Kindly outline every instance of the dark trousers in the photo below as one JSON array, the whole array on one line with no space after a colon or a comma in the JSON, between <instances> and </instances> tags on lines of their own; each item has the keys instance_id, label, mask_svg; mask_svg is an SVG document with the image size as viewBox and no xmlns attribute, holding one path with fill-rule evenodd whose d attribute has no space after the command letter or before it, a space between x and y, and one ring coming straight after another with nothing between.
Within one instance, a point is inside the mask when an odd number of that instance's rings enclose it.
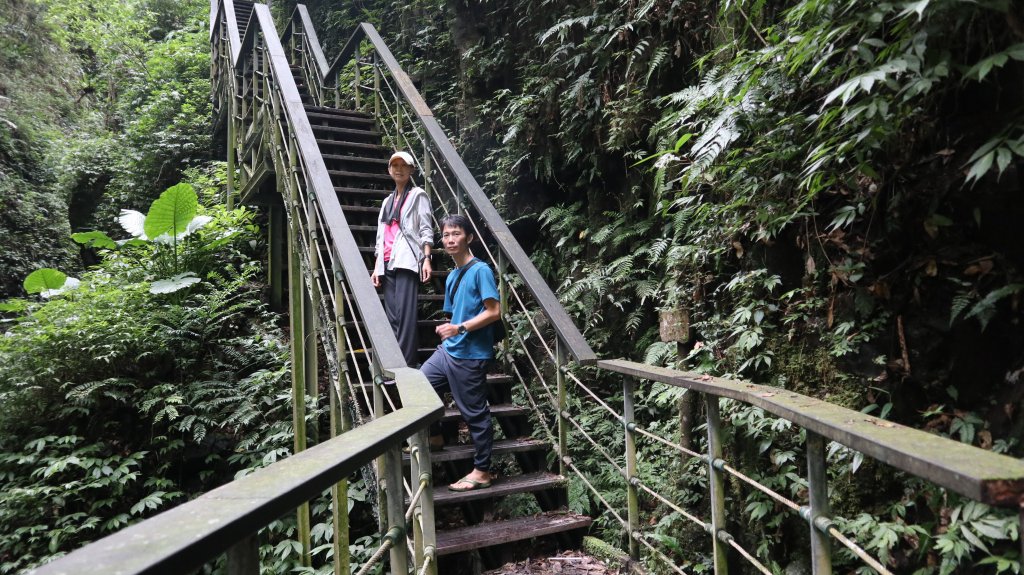
<instances>
[{"instance_id":1,"label":"dark trousers","mask_svg":"<svg viewBox=\"0 0 1024 575\"><path fill-rule=\"evenodd\" d=\"M418 346L418 337L417 322L418 318L417 299L419 282L418 273L404 269L386 270L382 280L384 300L384 307L390 324L394 332L401 350L409 367L417 367L419 363L417 350Z\"/></svg>"},{"instance_id":2,"label":"dark trousers","mask_svg":"<svg viewBox=\"0 0 1024 575\"><path fill-rule=\"evenodd\" d=\"M444 392L450 390L458 408L469 429L474 446L474 467L482 471L490 471L494 432L493 424L486 396L487 392L486 376L489 360L458 359L453 357L439 345L429 359L422 365L421 370L438 394L443 397ZM440 434L440 426L436 423L431 429L431 435Z\"/></svg>"}]
</instances>

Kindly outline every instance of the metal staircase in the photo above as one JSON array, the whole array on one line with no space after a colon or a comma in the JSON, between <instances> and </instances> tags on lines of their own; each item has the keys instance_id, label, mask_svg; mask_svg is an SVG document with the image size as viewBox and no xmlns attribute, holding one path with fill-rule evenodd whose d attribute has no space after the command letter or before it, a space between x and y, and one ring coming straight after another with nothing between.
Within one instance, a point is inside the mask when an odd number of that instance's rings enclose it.
<instances>
[{"instance_id":1,"label":"metal staircase","mask_svg":"<svg viewBox=\"0 0 1024 575\"><path fill-rule=\"evenodd\" d=\"M387 555L391 574L449 574L503 559L499 549L516 540L579 532L591 519L562 512L567 480L590 490L593 512L622 534L632 560L656 564L659 572L779 572L779 563L744 531L753 519L735 492L771 507L770 520L786 522L788 546L805 546L814 575L831 573L834 557L844 572L862 569L891 574L892 556L873 555L831 510L828 452L856 452L957 496L1024 516L1024 462L777 387L595 356L463 163L429 109L373 27L363 23L330 65L326 60L304 7L299 5L281 36L266 6L240 0L211 0L211 66L216 126L228 136L228 199L263 205L267 214L271 303L290 308L294 444L291 456L28 572L35 575L177 574L217 569L220 556L229 575L257 575L262 557L278 542L261 540L263 527L295 512L302 567L341 574L368 573ZM491 375L493 414L500 429L504 476L489 489L459 494L437 488L468 470L468 446L453 446L433 455L427 448L426 426L441 419L451 441L458 437L458 414L444 406L420 372L407 366L369 279L370 244L376 211L391 182L382 177L385 158L394 147L413 152L421 169L421 185L431 193L439 213L458 211L469 216L479 242L472 250L497 270L507 337L500 350L500 372ZM735 463L737 446L727 432L729 407L757 408L803 437L804 461L793 463L798 492L769 487L744 472L749 462ZM691 441L634 416L636 397L648 391L648 382L696 396L706 437ZM379 548L356 564L349 555L347 478L372 466L377 497ZM658 492L664 461L675 458L705 475L707 491L685 494ZM311 549L311 500L323 506L325 490L330 492L332 546ZM541 512L493 523L495 498L530 493ZM422 295L422 328L429 337L438 318L438 283ZM707 533L706 539L688 538L685 550L667 543L657 530L660 524ZM307 422L306 403L329 401L329 430ZM622 498L608 502L609 480L620 481ZM602 394L592 390L594 373L604 377ZM621 396L608 392L609 381L622 381ZM548 448L553 450L558 470L546 468ZM412 455L403 458L401 445L408 440ZM965 555L961 568L978 567ZM439 533L435 526L463 526ZM469 552L483 561L466 561Z\"/></svg>"},{"instance_id":2,"label":"metal staircase","mask_svg":"<svg viewBox=\"0 0 1024 575\"><path fill-rule=\"evenodd\" d=\"M451 493L444 487L472 469L473 445L458 442L461 416L450 406L442 419L448 447L442 452L430 454L433 462L434 504L455 527L437 531L436 552L439 557L451 555L453 563L467 562L456 554L479 551L482 565L495 568L509 557L507 550L484 548L514 544L537 537L557 535L560 546L574 546L592 519L567 512L566 478L549 469L551 442L534 438L525 407L512 404L513 378L502 372L500 363L488 378L490 402L497 432L494 448L495 463L505 471L489 489L465 493ZM372 271L378 210L394 183L387 173L387 160L396 147L407 150L391 137L385 146L384 120L368 112L336 107L320 99L301 57L312 49L309 39L315 35L311 28L300 35L286 34L286 40L302 40L291 46L289 68L321 158L345 222L354 239L367 275ZM322 306L321 324L340 323L352 332L350 344L339 349L335 362L342 373L351 374L353 420L367 420L399 408L401 403L373 378L373 348L359 333L365 326L360 316L352 313L333 314L329 306ZM430 356L439 341L433 329L444 321L441 306L450 259L440 251L434 256L434 277L419 294L420 363ZM243 165L242 201L276 206L280 194L274 172L259 164L250 171ZM496 499L522 493L534 494L539 512L523 517L509 517L497 522L492 512ZM242 94L252 94L253 103L239 106L244 110L258 110L257 102L266 97L259 81L242 82ZM330 261L330 248L322 234L308 246L316 254L299 256L322 262ZM311 301L332 290L332 278L322 273L309 283ZM262 150L255 137L261 130L251 130L235 144L235 150ZM252 12L251 4L235 1L238 31L243 31ZM449 208L434 188L435 222ZM251 67L258 71L263 62L255 58ZM380 397L373 399L374 387L380 387ZM417 176L430 178L429 172ZM413 152L423 158L422 150Z\"/></svg>"}]
</instances>

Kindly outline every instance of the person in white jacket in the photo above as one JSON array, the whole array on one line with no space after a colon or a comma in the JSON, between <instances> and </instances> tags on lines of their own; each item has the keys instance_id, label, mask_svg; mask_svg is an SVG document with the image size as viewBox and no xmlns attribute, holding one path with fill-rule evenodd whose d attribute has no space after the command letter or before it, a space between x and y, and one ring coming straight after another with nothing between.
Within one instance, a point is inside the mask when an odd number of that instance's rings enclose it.
<instances>
[{"instance_id":1,"label":"person in white jacket","mask_svg":"<svg viewBox=\"0 0 1024 575\"><path fill-rule=\"evenodd\" d=\"M374 287L383 287L385 311L409 367L418 367L417 307L418 283L428 281L433 273L430 257L434 235L431 217L432 211L429 197L423 189L412 184L411 177L415 168L415 162L411 154L399 150L390 157L388 171L395 183L395 189L383 202L378 219L375 249L375 263L371 278Z\"/></svg>"}]
</instances>

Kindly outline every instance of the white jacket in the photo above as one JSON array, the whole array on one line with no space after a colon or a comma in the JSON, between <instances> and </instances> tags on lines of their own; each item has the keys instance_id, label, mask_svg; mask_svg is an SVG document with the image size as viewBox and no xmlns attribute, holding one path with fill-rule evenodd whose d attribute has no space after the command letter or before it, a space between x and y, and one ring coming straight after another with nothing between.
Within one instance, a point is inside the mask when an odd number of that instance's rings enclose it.
<instances>
[{"instance_id":1,"label":"white jacket","mask_svg":"<svg viewBox=\"0 0 1024 575\"><path fill-rule=\"evenodd\" d=\"M434 235L431 217L432 212L429 197L423 189L417 186L410 189L408 198L403 200L400 216L400 225L395 237L390 259L388 263L388 269L402 268L419 273L420 263L424 257L423 252L424 244L433 244ZM383 201L378 217L375 250L375 259L374 273L379 276L384 276L385 264L383 257L384 232L386 223L381 221L389 199L394 195L394 192Z\"/></svg>"}]
</instances>

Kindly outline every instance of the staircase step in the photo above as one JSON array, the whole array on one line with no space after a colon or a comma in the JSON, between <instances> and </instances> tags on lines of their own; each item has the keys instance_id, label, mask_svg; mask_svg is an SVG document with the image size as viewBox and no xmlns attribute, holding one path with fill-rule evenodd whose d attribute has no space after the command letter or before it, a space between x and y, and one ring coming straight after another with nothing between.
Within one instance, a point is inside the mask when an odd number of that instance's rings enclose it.
<instances>
[{"instance_id":1,"label":"staircase step","mask_svg":"<svg viewBox=\"0 0 1024 575\"><path fill-rule=\"evenodd\" d=\"M375 214L379 213L380 206L371 206L349 205L341 205L342 212L360 213Z\"/></svg>"},{"instance_id":2,"label":"staircase step","mask_svg":"<svg viewBox=\"0 0 1024 575\"><path fill-rule=\"evenodd\" d=\"M333 114L328 114L317 112L313 112L307 111L307 117L311 120L326 120L334 122L338 122L350 125L366 126L368 128L375 126L375 121L371 118L367 118L359 116L353 116Z\"/></svg>"},{"instance_id":3,"label":"staircase step","mask_svg":"<svg viewBox=\"0 0 1024 575\"><path fill-rule=\"evenodd\" d=\"M388 161L386 158L379 158L348 155L324 154L322 156L325 161L335 161L351 163L370 164L374 169L378 169L382 173L386 172Z\"/></svg>"},{"instance_id":4,"label":"staircase step","mask_svg":"<svg viewBox=\"0 0 1024 575\"><path fill-rule=\"evenodd\" d=\"M365 198L382 199L386 198L391 192L388 190L381 190L364 188L346 187L335 187L334 190L339 194L346 194L352 196L357 196ZM374 210L379 212L379 206Z\"/></svg>"},{"instance_id":5,"label":"staircase step","mask_svg":"<svg viewBox=\"0 0 1024 575\"><path fill-rule=\"evenodd\" d=\"M529 413L529 409L512 404L493 404L489 406L492 417L504 417L523 416ZM457 408L447 408L441 421L449 421L461 419L461 415Z\"/></svg>"},{"instance_id":6,"label":"staircase step","mask_svg":"<svg viewBox=\"0 0 1024 575\"><path fill-rule=\"evenodd\" d=\"M366 119L373 119L373 115L366 113L352 110L348 110L336 108L311 105L307 105L303 108L308 112L333 116L363 118Z\"/></svg>"},{"instance_id":7,"label":"staircase step","mask_svg":"<svg viewBox=\"0 0 1024 575\"><path fill-rule=\"evenodd\" d=\"M393 180L389 174L376 172L359 172L339 170L328 170L328 173L332 176L343 178L350 178L375 181L376 182L393 185Z\"/></svg>"},{"instance_id":8,"label":"staircase step","mask_svg":"<svg viewBox=\"0 0 1024 575\"><path fill-rule=\"evenodd\" d=\"M446 505L459 504L481 499L494 498L523 493L530 493L548 489L563 488L566 484L566 479L559 475L548 472L538 472L507 477L500 477L494 480L491 487L467 492L455 492L448 490L446 486L434 487L434 505Z\"/></svg>"},{"instance_id":9,"label":"staircase step","mask_svg":"<svg viewBox=\"0 0 1024 575\"><path fill-rule=\"evenodd\" d=\"M516 541L577 529L588 528L592 522L592 518L571 513L559 512L547 512L528 517L517 518L504 521L482 523L477 525L437 533L437 556L445 555Z\"/></svg>"},{"instance_id":10,"label":"staircase step","mask_svg":"<svg viewBox=\"0 0 1024 575\"><path fill-rule=\"evenodd\" d=\"M539 451L546 451L551 448L549 442L530 438L518 438L516 439L503 439L494 441L492 454L496 456L516 452ZM447 445L442 451L432 453L430 459L434 462L445 461L472 460L474 455L474 447L470 444ZM403 459L408 460L407 454Z\"/></svg>"},{"instance_id":11,"label":"staircase step","mask_svg":"<svg viewBox=\"0 0 1024 575\"><path fill-rule=\"evenodd\" d=\"M314 124L310 126L316 135L325 134L323 133L342 135L353 137L357 137L361 139L377 139L381 136L379 132L369 130L338 127L319 125Z\"/></svg>"},{"instance_id":12,"label":"staircase step","mask_svg":"<svg viewBox=\"0 0 1024 575\"><path fill-rule=\"evenodd\" d=\"M319 139L316 140L322 151L326 148L356 150L362 152L367 152L376 153L383 158L389 155L389 149L381 145L369 143L341 141L341 140Z\"/></svg>"}]
</instances>

